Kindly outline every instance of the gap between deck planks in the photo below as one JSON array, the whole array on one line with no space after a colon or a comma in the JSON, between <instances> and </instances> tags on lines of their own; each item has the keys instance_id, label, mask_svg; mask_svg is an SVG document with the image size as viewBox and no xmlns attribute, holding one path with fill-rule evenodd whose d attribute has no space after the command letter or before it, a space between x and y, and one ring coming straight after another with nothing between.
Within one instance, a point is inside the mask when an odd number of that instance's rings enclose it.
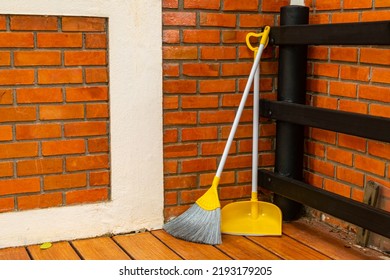
<instances>
[{"instance_id":1,"label":"gap between deck planks","mask_svg":"<svg viewBox=\"0 0 390 280\"><path fill-rule=\"evenodd\" d=\"M111 237L100 237L80 240L57 242L49 249L41 250L38 245L14 248L0 249L0 259L43 260L76 260L80 259L91 260L182 260L265 260L292 259L296 260L361 259L379 259L380 254L376 254L371 250L363 250L352 247L347 247L344 241L333 236L328 233L301 222L295 222L283 225L283 237L237 236L223 235L223 243L215 246L188 242L174 238L162 230L133 234L119 235Z\"/></svg>"}]
</instances>

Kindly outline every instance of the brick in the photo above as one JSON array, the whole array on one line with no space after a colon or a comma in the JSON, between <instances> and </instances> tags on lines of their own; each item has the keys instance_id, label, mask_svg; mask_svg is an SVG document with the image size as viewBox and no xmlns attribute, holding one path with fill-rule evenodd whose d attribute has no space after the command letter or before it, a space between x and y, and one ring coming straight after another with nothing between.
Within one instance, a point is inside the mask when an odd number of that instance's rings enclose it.
<instances>
[{"instance_id":1,"label":"brick","mask_svg":"<svg viewBox=\"0 0 390 280\"><path fill-rule=\"evenodd\" d=\"M324 189L326 190L337 194L348 198L350 197L351 189L351 187L347 185L333 180L325 179L324 182Z\"/></svg>"},{"instance_id":2,"label":"brick","mask_svg":"<svg viewBox=\"0 0 390 280\"><path fill-rule=\"evenodd\" d=\"M108 75L107 68L86 68L85 71L85 77L86 83L104 83L108 82Z\"/></svg>"},{"instance_id":3,"label":"brick","mask_svg":"<svg viewBox=\"0 0 390 280\"><path fill-rule=\"evenodd\" d=\"M322 14L309 14L309 23L312 24L326 24L330 23L330 14L324 13L320 13Z\"/></svg>"},{"instance_id":4,"label":"brick","mask_svg":"<svg viewBox=\"0 0 390 280\"><path fill-rule=\"evenodd\" d=\"M84 118L84 105L79 104L75 105L74 104L70 105L42 105L40 108L40 119L43 120L54 120L73 119L77 119Z\"/></svg>"},{"instance_id":5,"label":"brick","mask_svg":"<svg viewBox=\"0 0 390 280\"><path fill-rule=\"evenodd\" d=\"M30 157L37 156L38 154L38 143L32 142L22 142L20 143L19 143L0 144L0 159L17 158Z\"/></svg>"},{"instance_id":6,"label":"brick","mask_svg":"<svg viewBox=\"0 0 390 280\"><path fill-rule=\"evenodd\" d=\"M11 62L11 58L10 53L9 51L0 51L0 66L10 66Z\"/></svg>"},{"instance_id":7,"label":"brick","mask_svg":"<svg viewBox=\"0 0 390 280\"><path fill-rule=\"evenodd\" d=\"M109 195L108 190L107 188L99 188L97 189L79 190L67 192L65 197L67 206L68 205L84 203L90 203L102 201L105 201L109 199Z\"/></svg>"},{"instance_id":8,"label":"brick","mask_svg":"<svg viewBox=\"0 0 390 280\"><path fill-rule=\"evenodd\" d=\"M184 0L184 8L187 9L201 9L218 10L220 7L220 0L210 0L206 1L198 0Z\"/></svg>"},{"instance_id":9,"label":"brick","mask_svg":"<svg viewBox=\"0 0 390 280\"><path fill-rule=\"evenodd\" d=\"M182 141L190 141L209 140L216 139L217 137L218 132L217 127L195 127L191 128L183 128L182 131Z\"/></svg>"},{"instance_id":10,"label":"brick","mask_svg":"<svg viewBox=\"0 0 390 280\"><path fill-rule=\"evenodd\" d=\"M386 10L382 10L384 11L363 11L362 13L361 20L362 22L375 21L385 21L390 19L390 11Z\"/></svg>"},{"instance_id":11,"label":"brick","mask_svg":"<svg viewBox=\"0 0 390 280\"><path fill-rule=\"evenodd\" d=\"M15 206L14 203L14 199L13 197L10 197L6 198L0 198L0 213L4 212L8 212L14 210Z\"/></svg>"},{"instance_id":12,"label":"brick","mask_svg":"<svg viewBox=\"0 0 390 280\"><path fill-rule=\"evenodd\" d=\"M348 97L352 97L353 98L357 96L357 85L353 83L342 82L336 81L330 81L330 85L329 92L331 95Z\"/></svg>"},{"instance_id":13,"label":"brick","mask_svg":"<svg viewBox=\"0 0 390 280\"><path fill-rule=\"evenodd\" d=\"M162 21L164 26L195 26L196 24L196 13L194 12L163 12L162 17Z\"/></svg>"},{"instance_id":14,"label":"brick","mask_svg":"<svg viewBox=\"0 0 390 280\"><path fill-rule=\"evenodd\" d=\"M179 68L179 64L174 64L164 63L163 66L163 76L166 77L178 77L180 69Z\"/></svg>"},{"instance_id":15,"label":"brick","mask_svg":"<svg viewBox=\"0 0 390 280\"><path fill-rule=\"evenodd\" d=\"M70 87L66 89L66 101L71 102L93 101L107 101L108 99L108 87L104 86L98 86L94 87Z\"/></svg>"},{"instance_id":16,"label":"brick","mask_svg":"<svg viewBox=\"0 0 390 280\"><path fill-rule=\"evenodd\" d=\"M377 8L382 7L386 8L384 7L390 7L390 5L388 1L389 0L376 0L375 3L375 7Z\"/></svg>"},{"instance_id":17,"label":"brick","mask_svg":"<svg viewBox=\"0 0 390 280\"><path fill-rule=\"evenodd\" d=\"M173 59L188 60L193 59L197 59L198 55L198 51L196 46L163 46L163 58L168 60Z\"/></svg>"},{"instance_id":18,"label":"brick","mask_svg":"<svg viewBox=\"0 0 390 280\"><path fill-rule=\"evenodd\" d=\"M321 96L317 95L319 96L313 96L313 103L312 101L313 106L322 108L333 109L337 109L338 104L338 100L337 98L333 98L326 96Z\"/></svg>"},{"instance_id":19,"label":"brick","mask_svg":"<svg viewBox=\"0 0 390 280\"><path fill-rule=\"evenodd\" d=\"M179 43L180 41L180 35L179 30L163 30L163 37L162 39L163 43L171 44L175 43Z\"/></svg>"},{"instance_id":20,"label":"brick","mask_svg":"<svg viewBox=\"0 0 390 280\"><path fill-rule=\"evenodd\" d=\"M59 69L38 69L38 83L41 84L73 84L82 83L83 81L83 76L82 69L78 68L71 68L63 69L57 68Z\"/></svg>"},{"instance_id":21,"label":"brick","mask_svg":"<svg viewBox=\"0 0 390 280\"><path fill-rule=\"evenodd\" d=\"M207 191L205 190L198 189L194 190L184 190L180 192L180 199L181 203L193 203Z\"/></svg>"},{"instance_id":22,"label":"brick","mask_svg":"<svg viewBox=\"0 0 390 280\"><path fill-rule=\"evenodd\" d=\"M336 142L336 133L332 131L321 129L316 128L312 128L311 131L311 138L315 140L331 144L335 144Z\"/></svg>"},{"instance_id":23,"label":"brick","mask_svg":"<svg viewBox=\"0 0 390 280\"><path fill-rule=\"evenodd\" d=\"M361 48L360 53L360 63L378 64L387 65L390 60L390 49L369 48Z\"/></svg>"},{"instance_id":24,"label":"brick","mask_svg":"<svg viewBox=\"0 0 390 280\"><path fill-rule=\"evenodd\" d=\"M340 68L340 78L344 80L349 80L368 81L369 77L370 68L368 67L353 66L347 65L341 65Z\"/></svg>"},{"instance_id":25,"label":"brick","mask_svg":"<svg viewBox=\"0 0 390 280\"><path fill-rule=\"evenodd\" d=\"M3 48L33 48L34 46L34 37L33 33L29 32L16 32L12 33L8 32L4 32L0 33L0 47Z\"/></svg>"},{"instance_id":26,"label":"brick","mask_svg":"<svg viewBox=\"0 0 390 280\"><path fill-rule=\"evenodd\" d=\"M309 59L326 60L328 59L329 48L328 47L320 46L310 46L308 49L308 57Z\"/></svg>"},{"instance_id":27,"label":"brick","mask_svg":"<svg viewBox=\"0 0 390 280\"><path fill-rule=\"evenodd\" d=\"M223 9L225 11L258 11L258 7L259 5L258 0L246 1L228 0L224 0L224 4Z\"/></svg>"},{"instance_id":28,"label":"brick","mask_svg":"<svg viewBox=\"0 0 390 280\"><path fill-rule=\"evenodd\" d=\"M0 30L6 30L7 28L7 20L5 16L0 16Z\"/></svg>"},{"instance_id":29,"label":"brick","mask_svg":"<svg viewBox=\"0 0 390 280\"><path fill-rule=\"evenodd\" d=\"M238 63L226 63L222 64L222 75L225 76L232 76L249 75L250 72L252 67L252 63L240 62ZM262 73L264 73L263 70Z\"/></svg>"},{"instance_id":30,"label":"brick","mask_svg":"<svg viewBox=\"0 0 390 280\"><path fill-rule=\"evenodd\" d=\"M383 87L371 85L365 85L361 84L363 85L359 85L359 98L361 99L365 99L378 101L385 102L390 102L390 87Z\"/></svg>"},{"instance_id":31,"label":"brick","mask_svg":"<svg viewBox=\"0 0 390 280\"><path fill-rule=\"evenodd\" d=\"M381 176L385 176L385 162L375 159L369 157L356 154L355 159L354 166L358 169L371 173Z\"/></svg>"},{"instance_id":32,"label":"brick","mask_svg":"<svg viewBox=\"0 0 390 280\"><path fill-rule=\"evenodd\" d=\"M370 104L370 109L369 107L370 114L375 116L386 117L390 116L390 106L383 105L377 104Z\"/></svg>"},{"instance_id":33,"label":"brick","mask_svg":"<svg viewBox=\"0 0 390 280\"><path fill-rule=\"evenodd\" d=\"M272 26L274 23L274 17L273 15L259 14L240 14L239 17L239 21L240 27L248 28L250 27L257 28L260 26L265 26L267 25Z\"/></svg>"},{"instance_id":34,"label":"brick","mask_svg":"<svg viewBox=\"0 0 390 280\"><path fill-rule=\"evenodd\" d=\"M196 81L192 80L167 80L163 82L163 90L165 94L192 94L196 93Z\"/></svg>"},{"instance_id":35,"label":"brick","mask_svg":"<svg viewBox=\"0 0 390 280\"><path fill-rule=\"evenodd\" d=\"M16 139L19 140L42 139L43 138L57 138L61 137L62 132L61 131L61 125L59 124L19 124L21 125L16 125Z\"/></svg>"},{"instance_id":36,"label":"brick","mask_svg":"<svg viewBox=\"0 0 390 280\"><path fill-rule=\"evenodd\" d=\"M56 103L64 101L63 100L62 88L46 88L41 87L43 88L22 88L16 89L16 99L18 104L42 103Z\"/></svg>"},{"instance_id":37,"label":"brick","mask_svg":"<svg viewBox=\"0 0 390 280\"><path fill-rule=\"evenodd\" d=\"M165 192L164 195L164 206L173 205L177 205L178 203L178 193L176 192Z\"/></svg>"},{"instance_id":38,"label":"brick","mask_svg":"<svg viewBox=\"0 0 390 280\"><path fill-rule=\"evenodd\" d=\"M328 81L319 79L308 78L307 81L307 90L309 91L321 93L327 93L328 91Z\"/></svg>"},{"instance_id":39,"label":"brick","mask_svg":"<svg viewBox=\"0 0 390 280\"><path fill-rule=\"evenodd\" d=\"M241 44L246 42L246 37L248 33L247 31L235 30L222 30L222 42L226 44Z\"/></svg>"},{"instance_id":40,"label":"brick","mask_svg":"<svg viewBox=\"0 0 390 280\"><path fill-rule=\"evenodd\" d=\"M16 108L12 107L7 107L1 108L0 106L0 123L5 122L12 122L27 121L31 121L36 120L36 108L27 106L26 107L22 106L20 106Z\"/></svg>"},{"instance_id":41,"label":"brick","mask_svg":"<svg viewBox=\"0 0 390 280\"><path fill-rule=\"evenodd\" d=\"M178 130L176 129L165 129L163 135L163 143L173 143L178 141Z\"/></svg>"},{"instance_id":42,"label":"brick","mask_svg":"<svg viewBox=\"0 0 390 280\"><path fill-rule=\"evenodd\" d=\"M22 15L18 16L15 15L10 17L10 29L19 31L22 30L28 31L29 30L35 30L56 31L58 28L58 22L57 17L49 16L33 16L29 15L29 16Z\"/></svg>"},{"instance_id":43,"label":"brick","mask_svg":"<svg viewBox=\"0 0 390 280\"><path fill-rule=\"evenodd\" d=\"M280 8L284 6L286 6L290 4L290 1L286 0L280 0L276 1L262 1L262 5L261 10L263 12L280 12Z\"/></svg>"},{"instance_id":44,"label":"brick","mask_svg":"<svg viewBox=\"0 0 390 280\"><path fill-rule=\"evenodd\" d=\"M245 198L248 200L250 192L250 186L238 186L228 187L229 186L222 188L220 194L220 199L223 200L230 199Z\"/></svg>"},{"instance_id":45,"label":"brick","mask_svg":"<svg viewBox=\"0 0 390 280\"><path fill-rule=\"evenodd\" d=\"M89 119L104 118L108 118L109 116L109 108L108 104L87 104L86 107L86 117Z\"/></svg>"},{"instance_id":46,"label":"brick","mask_svg":"<svg viewBox=\"0 0 390 280\"><path fill-rule=\"evenodd\" d=\"M344 9L365 9L372 8L372 0L362 0L358 1L350 0L344 0L343 3L344 5Z\"/></svg>"},{"instance_id":47,"label":"brick","mask_svg":"<svg viewBox=\"0 0 390 280\"><path fill-rule=\"evenodd\" d=\"M103 152L108 152L109 150L109 143L108 138L95 138L93 139L88 139L88 150L90 153Z\"/></svg>"},{"instance_id":48,"label":"brick","mask_svg":"<svg viewBox=\"0 0 390 280\"><path fill-rule=\"evenodd\" d=\"M217 80L201 80L199 83L199 89L200 93L219 93L230 92L234 92L236 87L235 80L231 79L219 79Z\"/></svg>"},{"instance_id":49,"label":"brick","mask_svg":"<svg viewBox=\"0 0 390 280\"><path fill-rule=\"evenodd\" d=\"M181 169L182 173L188 173L206 171L214 171L216 168L216 159L214 158L198 158L200 159L183 160L182 162Z\"/></svg>"},{"instance_id":50,"label":"brick","mask_svg":"<svg viewBox=\"0 0 390 280\"><path fill-rule=\"evenodd\" d=\"M67 157L66 160L66 171L79 171L86 170L101 169L105 169L109 168L109 159L108 155L90 155L88 156Z\"/></svg>"},{"instance_id":51,"label":"brick","mask_svg":"<svg viewBox=\"0 0 390 280\"><path fill-rule=\"evenodd\" d=\"M107 47L107 35L105 34L85 34L85 47L89 49L89 48L94 49L103 49Z\"/></svg>"},{"instance_id":52,"label":"brick","mask_svg":"<svg viewBox=\"0 0 390 280\"><path fill-rule=\"evenodd\" d=\"M250 155L239 155L237 156L232 156L228 157L225 164L225 168L226 170L231 169L243 168L247 168L251 167L252 163L252 156Z\"/></svg>"},{"instance_id":53,"label":"brick","mask_svg":"<svg viewBox=\"0 0 390 280\"><path fill-rule=\"evenodd\" d=\"M368 153L371 155L389 160L390 160L390 144L388 143L373 141L368 141Z\"/></svg>"},{"instance_id":54,"label":"brick","mask_svg":"<svg viewBox=\"0 0 390 280\"><path fill-rule=\"evenodd\" d=\"M106 19L104 18L81 17L80 17L62 17L62 31L105 31L106 25Z\"/></svg>"},{"instance_id":55,"label":"brick","mask_svg":"<svg viewBox=\"0 0 390 280\"><path fill-rule=\"evenodd\" d=\"M360 16L359 12L348 12L344 11L346 12L336 13L332 13L332 23L342 23L359 22L359 18ZM355 2L356 4L356 1Z\"/></svg>"},{"instance_id":56,"label":"brick","mask_svg":"<svg viewBox=\"0 0 390 280\"><path fill-rule=\"evenodd\" d=\"M5 126L0 126L0 141L9 141L13 139L13 129L11 125L7 125Z\"/></svg>"},{"instance_id":57,"label":"brick","mask_svg":"<svg viewBox=\"0 0 390 280\"><path fill-rule=\"evenodd\" d=\"M324 63L326 64L315 63L314 66L314 70L313 74L317 76L331 77L336 78L334 77L338 77L339 73L339 66L338 64L334 64Z\"/></svg>"},{"instance_id":58,"label":"brick","mask_svg":"<svg viewBox=\"0 0 390 280\"><path fill-rule=\"evenodd\" d=\"M107 52L105 51L65 51L64 54L64 62L66 66L92 65L106 65L107 63Z\"/></svg>"},{"instance_id":59,"label":"brick","mask_svg":"<svg viewBox=\"0 0 390 280\"><path fill-rule=\"evenodd\" d=\"M178 171L178 162L176 160L170 161L164 160L164 173L165 175L176 174Z\"/></svg>"},{"instance_id":60,"label":"brick","mask_svg":"<svg viewBox=\"0 0 390 280\"><path fill-rule=\"evenodd\" d=\"M305 141L305 153L319 157L324 158L325 156L325 145L322 144L322 143L307 141Z\"/></svg>"},{"instance_id":61,"label":"brick","mask_svg":"<svg viewBox=\"0 0 390 280\"><path fill-rule=\"evenodd\" d=\"M107 123L103 121L102 122L98 121L94 121L96 122L80 122L68 123L64 125L64 129L65 137L90 136L99 135L106 135L107 133Z\"/></svg>"},{"instance_id":62,"label":"brick","mask_svg":"<svg viewBox=\"0 0 390 280\"><path fill-rule=\"evenodd\" d=\"M187 63L182 65L182 71L183 75L193 77L215 77L219 75L219 64L217 63L212 63L214 64L208 63Z\"/></svg>"},{"instance_id":63,"label":"brick","mask_svg":"<svg viewBox=\"0 0 390 280\"><path fill-rule=\"evenodd\" d=\"M17 162L17 172L18 176L26 176L33 175L48 174L61 173L63 170L63 160L60 158L54 158L52 159L38 159L21 161Z\"/></svg>"},{"instance_id":64,"label":"brick","mask_svg":"<svg viewBox=\"0 0 390 280\"><path fill-rule=\"evenodd\" d=\"M0 183L0 195L10 195L15 194L30 193L39 192L40 190L40 178L32 177L30 178L17 179L5 180L1 180Z\"/></svg>"},{"instance_id":65,"label":"brick","mask_svg":"<svg viewBox=\"0 0 390 280\"><path fill-rule=\"evenodd\" d=\"M218 30L183 30L183 43L219 43L220 41L220 31Z\"/></svg>"},{"instance_id":66,"label":"brick","mask_svg":"<svg viewBox=\"0 0 390 280\"><path fill-rule=\"evenodd\" d=\"M364 173L358 172L352 169L343 167L342 166L338 166L336 169L336 175L337 179L353 184L357 186L362 187L364 186Z\"/></svg>"},{"instance_id":67,"label":"brick","mask_svg":"<svg viewBox=\"0 0 390 280\"><path fill-rule=\"evenodd\" d=\"M30 85L34 83L35 79L34 70L30 69L3 69L5 70L0 70L0 85Z\"/></svg>"},{"instance_id":68,"label":"brick","mask_svg":"<svg viewBox=\"0 0 390 280\"><path fill-rule=\"evenodd\" d=\"M13 176L13 163L11 162L0 162L0 177L9 177Z\"/></svg>"},{"instance_id":69,"label":"brick","mask_svg":"<svg viewBox=\"0 0 390 280\"><path fill-rule=\"evenodd\" d=\"M201 111L199 114L199 119L201 124L216 123L232 123L234 119L235 115L235 112L230 110L225 110L223 111Z\"/></svg>"},{"instance_id":70,"label":"brick","mask_svg":"<svg viewBox=\"0 0 390 280\"><path fill-rule=\"evenodd\" d=\"M68 174L54 175L44 176L43 181L44 190L54 190L65 189L76 188L85 187L87 184L87 177L86 173L75 173L73 174Z\"/></svg>"},{"instance_id":71,"label":"brick","mask_svg":"<svg viewBox=\"0 0 390 280\"><path fill-rule=\"evenodd\" d=\"M234 14L227 14L211 13L207 13L201 12L200 15L200 25L203 26L225 27L235 27L236 25L236 15Z\"/></svg>"},{"instance_id":72,"label":"brick","mask_svg":"<svg viewBox=\"0 0 390 280\"><path fill-rule=\"evenodd\" d=\"M330 50L330 59L333 61L341 61L356 62L358 57L357 48L349 47L331 47Z\"/></svg>"},{"instance_id":73,"label":"brick","mask_svg":"<svg viewBox=\"0 0 390 280\"><path fill-rule=\"evenodd\" d=\"M368 105L367 103L359 102L360 101L347 100L341 99L339 102L339 109L343 111L351 112L356 113L367 114L368 110Z\"/></svg>"},{"instance_id":74,"label":"brick","mask_svg":"<svg viewBox=\"0 0 390 280\"><path fill-rule=\"evenodd\" d=\"M352 152L328 146L326 150L327 159L333 161L344 164L345 165L352 166L353 156Z\"/></svg>"},{"instance_id":75,"label":"brick","mask_svg":"<svg viewBox=\"0 0 390 280\"><path fill-rule=\"evenodd\" d=\"M38 33L37 36L37 46L40 48L81 48L83 44L83 40L82 33Z\"/></svg>"},{"instance_id":76,"label":"brick","mask_svg":"<svg viewBox=\"0 0 390 280\"><path fill-rule=\"evenodd\" d=\"M46 193L48 194L44 194L25 196L21 196L17 198L18 202L18 208L19 210L23 210L39 208L47 208L51 207L60 206L62 205L62 193Z\"/></svg>"},{"instance_id":77,"label":"brick","mask_svg":"<svg viewBox=\"0 0 390 280\"><path fill-rule=\"evenodd\" d=\"M182 98L182 102L181 106L183 109L202 108L218 108L218 100L219 100L218 96L183 96Z\"/></svg>"},{"instance_id":78,"label":"brick","mask_svg":"<svg viewBox=\"0 0 390 280\"><path fill-rule=\"evenodd\" d=\"M212 46L204 46L200 47L200 58L203 60L216 60L235 59L236 57L236 48L234 47L213 46Z\"/></svg>"},{"instance_id":79,"label":"brick","mask_svg":"<svg viewBox=\"0 0 390 280\"><path fill-rule=\"evenodd\" d=\"M339 0L316 0L316 10L322 11L327 10L337 10L341 9L341 1Z\"/></svg>"},{"instance_id":80,"label":"brick","mask_svg":"<svg viewBox=\"0 0 390 280\"><path fill-rule=\"evenodd\" d=\"M258 142L258 147L259 151L268 151L272 150L273 144L273 143L272 139L268 138L260 138ZM238 150L239 152L243 153L252 151L252 140L246 140L244 139L239 141Z\"/></svg>"},{"instance_id":81,"label":"brick","mask_svg":"<svg viewBox=\"0 0 390 280\"><path fill-rule=\"evenodd\" d=\"M233 171L229 171L225 172L222 172L222 174L220 180L219 185L222 185L231 184L235 182L235 172ZM214 173L207 173L203 174L200 174L200 176L199 185L202 187L207 187L211 186L213 180L215 175Z\"/></svg>"},{"instance_id":82,"label":"brick","mask_svg":"<svg viewBox=\"0 0 390 280\"><path fill-rule=\"evenodd\" d=\"M207 156L214 155L220 156L223 152L226 145L226 143L224 142L214 142L210 143L209 142L205 143L202 143L201 146L201 153L203 156ZM233 142L229 150L229 154L233 154L236 153L237 149L237 146L235 142Z\"/></svg>"},{"instance_id":83,"label":"brick","mask_svg":"<svg viewBox=\"0 0 390 280\"><path fill-rule=\"evenodd\" d=\"M339 133L338 136L338 145L347 148L352 149L357 151L364 152L366 151L366 139L363 138L350 135Z\"/></svg>"},{"instance_id":84,"label":"brick","mask_svg":"<svg viewBox=\"0 0 390 280\"><path fill-rule=\"evenodd\" d=\"M163 109L178 109L179 107L179 97L177 96L164 96L163 99Z\"/></svg>"},{"instance_id":85,"label":"brick","mask_svg":"<svg viewBox=\"0 0 390 280\"><path fill-rule=\"evenodd\" d=\"M323 186L323 181L324 181L323 177L320 176L314 173L308 172L309 171L304 171L304 178L305 182L315 187L321 188L322 190Z\"/></svg>"},{"instance_id":86,"label":"brick","mask_svg":"<svg viewBox=\"0 0 390 280\"><path fill-rule=\"evenodd\" d=\"M178 8L178 0L163 0L162 3L162 7L165 8Z\"/></svg>"},{"instance_id":87,"label":"brick","mask_svg":"<svg viewBox=\"0 0 390 280\"><path fill-rule=\"evenodd\" d=\"M197 122L197 113L195 112L166 112L168 113L164 113L164 118L163 116L164 121L164 125L171 125L190 124L196 124Z\"/></svg>"},{"instance_id":88,"label":"brick","mask_svg":"<svg viewBox=\"0 0 390 280\"><path fill-rule=\"evenodd\" d=\"M91 172L90 175L89 181L91 186L98 186L109 185L110 181L110 173L105 171L101 171L103 172Z\"/></svg>"},{"instance_id":89,"label":"brick","mask_svg":"<svg viewBox=\"0 0 390 280\"><path fill-rule=\"evenodd\" d=\"M372 82L385 83L390 83L390 79L387 77L390 77L390 68L381 68L373 67L372 70L372 75L371 80Z\"/></svg>"},{"instance_id":90,"label":"brick","mask_svg":"<svg viewBox=\"0 0 390 280\"><path fill-rule=\"evenodd\" d=\"M179 145L175 145L165 146L163 151L164 157L168 159L171 158L190 157L198 155L197 154L197 145L195 144L177 144Z\"/></svg>"},{"instance_id":91,"label":"brick","mask_svg":"<svg viewBox=\"0 0 390 280\"><path fill-rule=\"evenodd\" d=\"M14 54L14 62L15 66L46 66L61 65L61 53L58 51L15 51Z\"/></svg>"},{"instance_id":92,"label":"brick","mask_svg":"<svg viewBox=\"0 0 390 280\"><path fill-rule=\"evenodd\" d=\"M308 164L309 170L315 171L316 172L327 176L332 177L334 176L334 172L335 168L334 165L328 162L323 161L319 159L309 157L308 160Z\"/></svg>"},{"instance_id":93,"label":"brick","mask_svg":"<svg viewBox=\"0 0 390 280\"><path fill-rule=\"evenodd\" d=\"M81 139L76 139L78 140L64 140L50 141L42 142L42 155L45 156L61 155L74 154L78 154L85 153L86 150L85 145L85 141Z\"/></svg>"},{"instance_id":94,"label":"brick","mask_svg":"<svg viewBox=\"0 0 390 280\"><path fill-rule=\"evenodd\" d=\"M1 89L0 92L0 105L9 105L13 104L13 95L12 90L8 89Z\"/></svg>"},{"instance_id":95,"label":"brick","mask_svg":"<svg viewBox=\"0 0 390 280\"><path fill-rule=\"evenodd\" d=\"M249 138L252 136L252 132L253 130L252 125L245 125L241 124L237 129L235 135L235 139ZM227 126L222 128L222 134L221 132L222 139L227 139L231 130L231 126ZM263 134L262 136L264 136Z\"/></svg>"}]
</instances>

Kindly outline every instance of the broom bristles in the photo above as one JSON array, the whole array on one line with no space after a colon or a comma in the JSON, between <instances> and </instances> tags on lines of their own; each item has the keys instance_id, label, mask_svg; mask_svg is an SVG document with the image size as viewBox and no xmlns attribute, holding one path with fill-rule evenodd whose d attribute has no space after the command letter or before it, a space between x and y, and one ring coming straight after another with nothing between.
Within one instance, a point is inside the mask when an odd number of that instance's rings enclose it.
<instances>
[{"instance_id":1,"label":"broom bristles","mask_svg":"<svg viewBox=\"0 0 390 280\"><path fill-rule=\"evenodd\" d=\"M221 232L221 212L219 207L213 210L205 210L195 203L195 204L182 214L164 225L164 230L173 236L177 238L192 242L208 244L214 245L222 243Z\"/></svg>"}]
</instances>

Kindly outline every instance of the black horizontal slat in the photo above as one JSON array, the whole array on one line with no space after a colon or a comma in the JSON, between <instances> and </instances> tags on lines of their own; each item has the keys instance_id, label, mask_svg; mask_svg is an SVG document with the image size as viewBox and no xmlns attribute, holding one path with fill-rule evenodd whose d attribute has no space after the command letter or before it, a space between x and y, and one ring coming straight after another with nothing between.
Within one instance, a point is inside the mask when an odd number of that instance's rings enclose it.
<instances>
[{"instance_id":1,"label":"black horizontal slat","mask_svg":"<svg viewBox=\"0 0 390 280\"><path fill-rule=\"evenodd\" d=\"M379 21L375 22L344 23L334 24L299 25L272 27L269 35L271 44L278 45L390 45L390 21Z\"/></svg>"},{"instance_id":2,"label":"black horizontal slat","mask_svg":"<svg viewBox=\"0 0 390 280\"><path fill-rule=\"evenodd\" d=\"M259 170L258 182L259 186L263 187L275 193L313 208L324 212L336 217L384 236L390 239L390 213L385 211L350 199L312 186L300 181L290 178L265 170Z\"/></svg>"},{"instance_id":3,"label":"black horizontal slat","mask_svg":"<svg viewBox=\"0 0 390 280\"><path fill-rule=\"evenodd\" d=\"M260 115L266 117L287 122L329 130L362 137L379 141L390 142L390 118L379 117L368 115L354 113L321 108L314 107L307 105L278 101L271 101L262 99L260 102Z\"/></svg>"}]
</instances>

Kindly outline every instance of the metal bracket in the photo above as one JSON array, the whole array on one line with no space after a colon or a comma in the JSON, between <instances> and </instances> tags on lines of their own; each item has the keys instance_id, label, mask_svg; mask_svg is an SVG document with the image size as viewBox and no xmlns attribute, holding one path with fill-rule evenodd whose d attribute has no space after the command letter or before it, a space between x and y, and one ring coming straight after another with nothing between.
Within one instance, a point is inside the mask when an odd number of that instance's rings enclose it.
<instances>
[{"instance_id":1,"label":"metal bracket","mask_svg":"<svg viewBox=\"0 0 390 280\"><path fill-rule=\"evenodd\" d=\"M378 201L379 193L380 186L376 183L372 181L368 181L368 182L365 186L364 190L364 194L363 203L364 203L371 206L376 207ZM370 231L364 228L359 227L358 230L356 237L356 241L358 245L365 247L367 247L369 239Z\"/></svg>"}]
</instances>

